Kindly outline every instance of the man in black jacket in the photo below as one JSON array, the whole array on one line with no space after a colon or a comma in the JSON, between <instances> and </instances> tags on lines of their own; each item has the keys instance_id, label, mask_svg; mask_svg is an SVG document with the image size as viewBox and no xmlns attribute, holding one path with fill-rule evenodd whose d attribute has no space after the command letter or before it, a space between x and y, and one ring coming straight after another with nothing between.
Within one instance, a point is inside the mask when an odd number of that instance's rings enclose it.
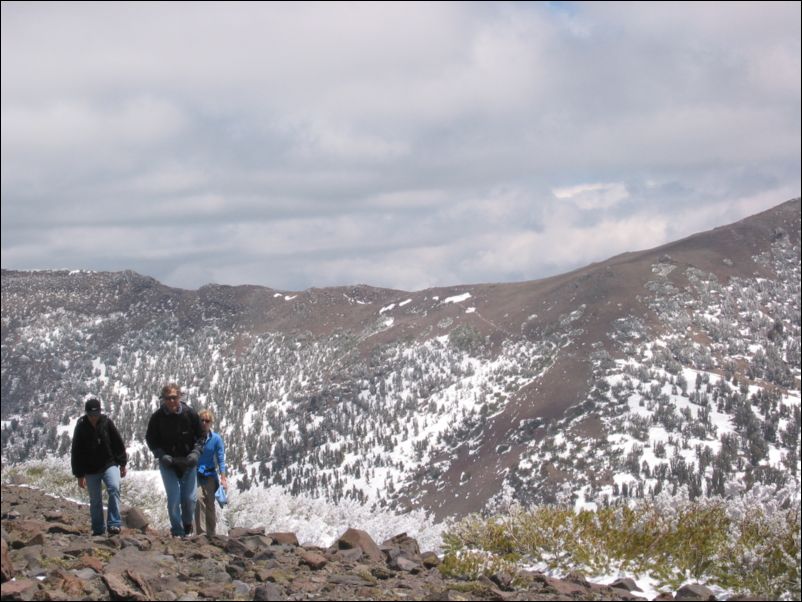
<instances>
[{"instance_id":1,"label":"man in black jacket","mask_svg":"<svg viewBox=\"0 0 802 602\"><path fill-rule=\"evenodd\" d=\"M121 527L120 504L120 488L121 478L125 477L127 457L125 446L119 433L111 419L101 413L101 405L98 399L92 398L85 402L85 414L77 422L72 439L71 458L72 471L82 489L88 489L90 500L90 511L92 535L103 535L106 530L103 511L102 483L105 483L108 496L108 531L110 535L119 534Z\"/></svg>"},{"instance_id":2,"label":"man in black jacket","mask_svg":"<svg viewBox=\"0 0 802 602\"><path fill-rule=\"evenodd\" d=\"M172 536L182 536L191 534L197 494L197 473L196 468L203 444L203 435L198 414L186 404L180 401L181 389L176 383L170 383L162 388L160 398L162 403L159 409L153 413L149 421L146 434L147 445L159 462L159 467L167 496L168 513L171 525Z\"/></svg>"}]
</instances>

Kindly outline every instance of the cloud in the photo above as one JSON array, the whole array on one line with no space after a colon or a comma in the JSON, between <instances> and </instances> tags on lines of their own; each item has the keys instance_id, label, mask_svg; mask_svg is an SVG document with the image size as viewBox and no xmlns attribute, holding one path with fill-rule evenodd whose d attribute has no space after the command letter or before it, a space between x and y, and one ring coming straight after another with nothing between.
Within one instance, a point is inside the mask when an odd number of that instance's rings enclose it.
<instances>
[{"instance_id":1,"label":"cloud","mask_svg":"<svg viewBox=\"0 0 802 602\"><path fill-rule=\"evenodd\" d=\"M553 189L554 196L562 200L568 200L574 203L581 209L595 209L613 207L630 196L625 184L617 181L617 183L603 183L583 184L562 188Z\"/></svg>"},{"instance_id":2,"label":"cloud","mask_svg":"<svg viewBox=\"0 0 802 602\"><path fill-rule=\"evenodd\" d=\"M131 268L183 287L198 287L209 279L226 284L255 283L286 289L361 282L398 288L536 278L735 220L800 194L800 19L798 3L677 4L551 3L288 3L44 5L11 2L2 4L2 244L3 268Z\"/></svg>"}]
</instances>

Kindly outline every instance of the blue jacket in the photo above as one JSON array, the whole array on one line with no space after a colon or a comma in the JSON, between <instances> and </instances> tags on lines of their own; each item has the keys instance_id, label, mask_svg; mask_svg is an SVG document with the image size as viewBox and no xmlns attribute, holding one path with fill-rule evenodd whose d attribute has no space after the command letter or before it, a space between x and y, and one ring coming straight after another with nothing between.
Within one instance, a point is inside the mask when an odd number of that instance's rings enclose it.
<instances>
[{"instance_id":1,"label":"blue jacket","mask_svg":"<svg viewBox=\"0 0 802 602\"><path fill-rule=\"evenodd\" d=\"M203 447L201 453L198 463L198 474L202 476L211 476L216 474L215 465L215 459L221 474L226 474L225 453L224 445L221 436L215 432L211 431L203 443Z\"/></svg>"}]
</instances>

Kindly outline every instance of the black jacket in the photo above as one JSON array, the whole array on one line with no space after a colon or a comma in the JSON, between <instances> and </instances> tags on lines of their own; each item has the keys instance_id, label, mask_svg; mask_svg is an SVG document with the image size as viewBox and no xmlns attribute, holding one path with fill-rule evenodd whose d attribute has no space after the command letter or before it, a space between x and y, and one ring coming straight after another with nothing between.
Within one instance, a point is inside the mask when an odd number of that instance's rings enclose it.
<instances>
[{"instance_id":1,"label":"black jacket","mask_svg":"<svg viewBox=\"0 0 802 602\"><path fill-rule=\"evenodd\" d=\"M203 434L198 413L181 401L181 412L177 414L170 413L163 405L153 413L149 421L146 434L146 441L149 448L159 460L164 453L177 458L184 458L194 451L200 456L203 443Z\"/></svg>"},{"instance_id":2,"label":"black jacket","mask_svg":"<svg viewBox=\"0 0 802 602\"><path fill-rule=\"evenodd\" d=\"M93 474L105 471L109 467L115 465L124 467L127 461L126 449L122 439L112 420L103 414L99 418L96 427L93 427L85 414L77 422L72 439L71 458L72 472L74 476L81 478L88 474Z\"/></svg>"}]
</instances>

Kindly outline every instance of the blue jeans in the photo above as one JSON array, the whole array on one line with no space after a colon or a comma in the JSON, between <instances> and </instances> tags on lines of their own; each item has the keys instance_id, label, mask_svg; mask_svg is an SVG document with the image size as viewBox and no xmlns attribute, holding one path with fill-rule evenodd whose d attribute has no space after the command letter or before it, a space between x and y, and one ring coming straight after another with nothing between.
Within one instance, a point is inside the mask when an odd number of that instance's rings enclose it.
<instances>
[{"instance_id":1,"label":"blue jeans","mask_svg":"<svg viewBox=\"0 0 802 602\"><path fill-rule=\"evenodd\" d=\"M168 514L171 526L171 534L175 536L185 535L184 525L191 525L193 522L195 506L197 498L197 470L193 467L187 468L180 478L172 468L166 468L160 464L159 468L167 497Z\"/></svg>"},{"instance_id":2,"label":"blue jeans","mask_svg":"<svg viewBox=\"0 0 802 602\"><path fill-rule=\"evenodd\" d=\"M93 536L105 534L106 528L104 521L102 491L102 482L106 485L108 496L108 527L121 527L120 504L120 489L121 479L119 466L114 465L99 473L85 475L87 488L90 500L90 511L92 531Z\"/></svg>"}]
</instances>

